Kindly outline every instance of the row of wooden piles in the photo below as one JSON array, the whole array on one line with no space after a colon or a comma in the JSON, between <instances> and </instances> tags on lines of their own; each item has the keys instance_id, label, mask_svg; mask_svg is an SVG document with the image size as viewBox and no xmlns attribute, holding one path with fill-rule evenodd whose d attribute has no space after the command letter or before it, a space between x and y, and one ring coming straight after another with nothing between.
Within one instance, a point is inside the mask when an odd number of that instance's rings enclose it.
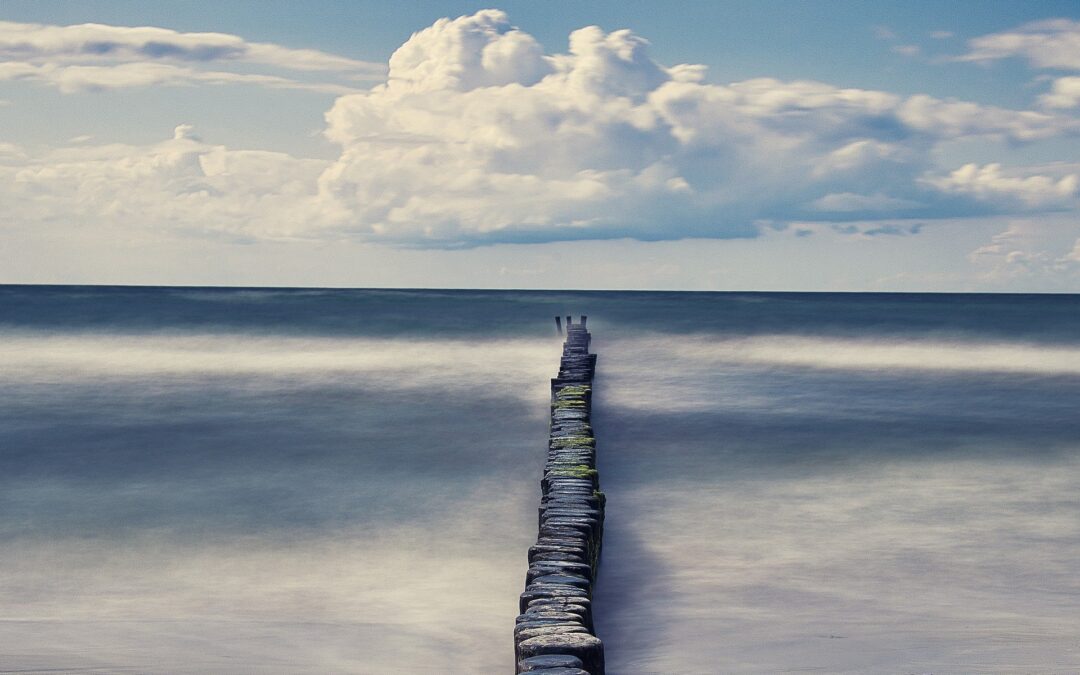
<instances>
[{"instance_id":1,"label":"row of wooden piles","mask_svg":"<svg viewBox=\"0 0 1080 675\"><path fill-rule=\"evenodd\" d=\"M548 457L543 476L537 543L529 549L529 566L514 633L516 671L549 675L604 675L603 644L593 633L592 594L600 557L605 498L599 487L594 436L591 424L592 383L597 355L589 353L590 335L586 329L586 316L574 325L568 315L565 340L558 377L552 379L551 418Z\"/></svg>"}]
</instances>

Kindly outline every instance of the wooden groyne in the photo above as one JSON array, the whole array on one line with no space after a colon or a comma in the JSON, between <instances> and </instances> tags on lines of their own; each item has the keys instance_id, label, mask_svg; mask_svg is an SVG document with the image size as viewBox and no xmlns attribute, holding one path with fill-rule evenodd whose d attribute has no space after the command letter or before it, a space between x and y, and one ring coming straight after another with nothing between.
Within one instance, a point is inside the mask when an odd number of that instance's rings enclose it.
<instances>
[{"instance_id":1,"label":"wooden groyne","mask_svg":"<svg viewBox=\"0 0 1080 675\"><path fill-rule=\"evenodd\" d=\"M605 498L599 487L594 436L591 424L592 383L597 355L589 353L590 336L584 315L577 325L567 316L565 341L558 376L551 382L551 418L547 460L541 484L538 537L528 554L529 565L514 632L516 671L552 675L604 675L603 643L594 634L592 615L592 592L598 569L601 548ZM561 334L561 321L556 319Z\"/></svg>"}]
</instances>

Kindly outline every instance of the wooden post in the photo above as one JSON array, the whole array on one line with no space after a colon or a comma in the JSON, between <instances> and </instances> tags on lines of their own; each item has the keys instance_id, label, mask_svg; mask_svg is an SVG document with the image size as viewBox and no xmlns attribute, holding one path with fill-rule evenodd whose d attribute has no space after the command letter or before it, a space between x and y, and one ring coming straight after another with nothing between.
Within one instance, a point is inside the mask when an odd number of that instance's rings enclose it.
<instances>
[{"instance_id":1,"label":"wooden post","mask_svg":"<svg viewBox=\"0 0 1080 675\"><path fill-rule=\"evenodd\" d=\"M563 330L562 326L561 317L556 315L555 320L558 332L558 333L561 337L563 334Z\"/></svg>"},{"instance_id":2,"label":"wooden post","mask_svg":"<svg viewBox=\"0 0 1080 675\"><path fill-rule=\"evenodd\" d=\"M567 316L566 338L557 377L551 380L550 422L547 461L540 483L542 496L538 512L537 543L529 548L525 588L519 597L519 611L514 630L516 673L564 672L591 675L605 675L604 646L594 631L592 597L600 559L606 496L601 492L596 464L596 443L591 424L592 385L597 356L589 351L590 336L584 328L585 316L580 326L573 326L571 316Z\"/></svg>"},{"instance_id":3,"label":"wooden post","mask_svg":"<svg viewBox=\"0 0 1080 675\"><path fill-rule=\"evenodd\" d=\"M580 323L583 329L586 327L587 320L587 316L585 315L581 315L580 318Z\"/></svg>"}]
</instances>

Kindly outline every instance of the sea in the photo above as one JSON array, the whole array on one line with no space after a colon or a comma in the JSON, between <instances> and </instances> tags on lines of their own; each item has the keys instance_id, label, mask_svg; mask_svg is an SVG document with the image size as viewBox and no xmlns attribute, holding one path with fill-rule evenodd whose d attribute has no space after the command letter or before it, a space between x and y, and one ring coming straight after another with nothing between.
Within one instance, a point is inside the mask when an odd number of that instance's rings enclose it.
<instances>
[{"instance_id":1,"label":"sea","mask_svg":"<svg viewBox=\"0 0 1080 675\"><path fill-rule=\"evenodd\" d=\"M561 351L553 317L586 314L598 359L593 416L607 516L594 615L611 674L826 673L1078 673L1080 663L1080 295L1032 295L604 292L0 286L0 672L130 673L512 673L512 629L533 539L546 444L549 388Z\"/></svg>"}]
</instances>

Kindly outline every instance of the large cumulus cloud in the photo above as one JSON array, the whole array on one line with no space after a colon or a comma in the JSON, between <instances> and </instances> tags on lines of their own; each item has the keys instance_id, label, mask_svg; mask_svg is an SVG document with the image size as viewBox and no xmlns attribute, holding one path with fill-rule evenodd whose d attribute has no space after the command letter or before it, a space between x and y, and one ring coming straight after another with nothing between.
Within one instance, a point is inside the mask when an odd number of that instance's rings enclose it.
<instances>
[{"instance_id":1,"label":"large cumulus cloud","mask_svg":"<svg viewBox=\"0 0 1080 675\"><path fill-rule=\"evenodd\" d=\"M326 114L326 136L341 148L336 161L302 160L274 153L241 153L197 141L184 129L172 140L150 148L81 149L16 162L7 168L17 179L10 218L37 208L57 217L67 209L102 218L125 214L152 222L197 223L199 228L253 237L353 237L404 246L457 247L493 243L629 237L644 239L752 237L763 223L775 225L791 221L843 222L889 218L929 219L977 214L1076 209L1078 182L1073 167L936 166L934 156L941 143L977 137L1028 143L1080 132L1076 118L1046 111L1001 109L975 103L839 87L824 83L760 78L723 85L708 82L703 66L659 64L650 57L648 41L630 32L586 27L571 34L567 53L549 54L498 10L440 21L414 35L391 56L386 82L367 91L341 96Z\"/></svg>"},{"instance_id":2,"label":"large cumulus cloud","mask_svg":"<svg viewBox=\"0 0 1080 675\"><path fill-rule=\"evenodd\" d=\"M850 219L878 216L929 217L988 209L997 186L1012 195L1028 186L1045 193L1043 181L981 182L977 191L961 181L934 177L930 153L940 141L981 135L1025 142L1078 131L1077 121L1036 111L1014 111L922 96L904 98L886 92L840 88L817 82L785 82L763 78L722 86L705 82L702 66L666 67L649 58L647 41L626 30L607 33L593 26L572 33L568 53L547 56L529 35L513 27L502 12L492 10L439 23L416 34L391 57L388 81L368 92L340 97L327 115L327 135L342 146L342 157L320 178L320 193L328 209L344 228L395 241L431 245L587 237L727 237L753 234L755 220ZM1073 195L1066 180L1052 192L1059 203Z\"/></svg>"}]
</instances>

